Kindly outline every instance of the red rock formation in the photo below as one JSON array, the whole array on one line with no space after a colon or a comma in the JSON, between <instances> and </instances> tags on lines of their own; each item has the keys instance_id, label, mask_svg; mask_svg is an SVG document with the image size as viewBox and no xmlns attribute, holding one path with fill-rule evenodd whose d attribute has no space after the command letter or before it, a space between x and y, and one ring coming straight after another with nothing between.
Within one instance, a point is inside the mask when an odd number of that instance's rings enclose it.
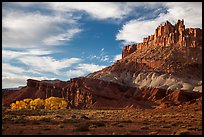
<instances>
[{"instance_id":1,"label":"red rock formation","mask_svg":"<svg viewBox=\"0 0 204 137\"><path fill-rule=\"evenodd\" d=\"M124 87L115 83L100 80L96 79L82 78L74 78L69 81L65 82L63 81L59 81L51 83L46 81L40 81L29 79L27 81L27 86L24 87L19 90L15 91L2 91L2 95L3 99L5 105L8 105L13 102L27 98L33 98L31 99L40 98L45 99L50 97L52 96L65 98L70 108L90 108L94 107L95 102L97 102L98 106L103 107L103 102L99 102L99 100L109 103L110 107L111 105L110 101L115 100L116 102L124 97L125 98L126 97L122 94L125 94L127 89ZM124 106L126 103L119 105L118 107ZM131 88L127 88L129 89L127 90L132 89L136 90L137 89ZM117 106L117 102L115 105Z\"/></svg>"},{"instance_id":2,"label":"red rock formation","mask_svg":"<svg viewBox=\"0 0 204 137\"><path fill-rule=\"evenodd\" d=\"M178 90L173 91L169 90L167 91L163 89L153 88L147 88L140 91L139 91L134 94L134 98L140 98L140 100L144 100L153 101L160 104L166 102L168 102L172 104L173 105L175 105L190 101L191 100L198 99L201 95L201 93L197 92L189 92Z\"/></svg>"},{"instance_id":3,"label":"red rock formation","mask_svg":"<svg viewBox=\"0 0 204 137\"><path fill-rule=\"evenodd\" d=\"M162 89L152 88L148 88L141 90L134 87L130 87L124 86L118 84L97 79L86 78L82 77L83 78L74 78L69 81L65 82L63 81L59 81L51 83L50 82L33 80L29 79L27 82L27 86L24 87L19 90L11 92L12 91L2 91L2 96L4 104L8 106L8 105L17 100L21 100L27 98L33 98L31 99L40 98L45 99L52 96L65 98L68 103L68 108L110 108L125 108L129 106L137 107L142 108L150 108L154 106L157 106L161 103L168 101L172 102L172 104L176 104L196 99L200 97L201 93L194 92L190 93L185 92L181 91L166 91Z\"/></svg>"},{"instance_id":4,"label":"red rock formation","mask_svg":"<svg viewBox=\"0 0 204 137\"><path fill-rule=\"evenodd\" d=\"M122 58L123 58L132 53L135 51L136 51L136 45L126 45L128 46L124 46L123 49L122 54Z\"/></svg>"},{"instance_id":5,"label":"red rock formation","mask_svg":"<svg viewBox=\"0 0 204 137\"><path fill-rule=\"evenodd\" d=\"M149 36L146 38L144 38L142 43L135 44L131 46L132 45L124 46L122 53L123 53L122 59L123 58L132 53L137 50L141 50L147 48L159 46L175 46L179 47L196 48L201 48L202 46L202 29L198 28L186 28L185 30L184 20L178 20L178 21L174 26L169 22L167 21L163 27L161 23L159 26L155 31L155 32L153 35Z\"/></svg>"}]
</instances>

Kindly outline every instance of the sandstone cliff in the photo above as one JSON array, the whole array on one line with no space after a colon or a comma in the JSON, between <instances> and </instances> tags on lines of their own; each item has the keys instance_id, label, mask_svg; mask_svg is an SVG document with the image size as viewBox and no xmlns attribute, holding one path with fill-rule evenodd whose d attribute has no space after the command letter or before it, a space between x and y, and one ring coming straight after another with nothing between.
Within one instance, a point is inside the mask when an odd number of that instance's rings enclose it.
<instances>
[{"instance_id":1,"label":"sandstone cliff","mask_svg":"<svg viewBox=\"0 0 204 137\"><path fill-rule=\"evenodd\" d=\"M124 58L130 54L137 50L145 50L143 49L159 46L167 47L170 46L182 47L189 48L201 48L202 46L202 30L199 28L185 28L184 21L185 20L178 20L178 22L174 25L172 25L168 20L163 27L161 23L159 26L160 27L157 27L154 34L149 36L146 38L144 38L142 43L135 44L131 45L124 46L122 53L122 58Z\"/></svg>"},{"instance_id":2,"label":"sandstone cliff","mask_svg":"<svg viewBox=\"0 0 204 137\"><path fill-rule=\"evenodd\" d=\"M201 97L201 93L197 92L185 92L178 90L167 90L156 88L151 88L139 89L135 87L129 87L114 83L96 79L84 78L74 78L67 82L63 81L52 82L52 83L44 81L40 81L29 79L27 81L27 86L23 87L18 91L3 91L2 94L4 104L8 105L17 100L21 100L27 98L33 98L31 99L39 98L44 99L48 98L52 96L64 98L68 103L68 108L93 108L98 109L123 108L131 107L140 108L150 108L157 107L161 105L161 103L168 102L172 105L178 105L192 100Z\"/></svg>"}]
</instances>

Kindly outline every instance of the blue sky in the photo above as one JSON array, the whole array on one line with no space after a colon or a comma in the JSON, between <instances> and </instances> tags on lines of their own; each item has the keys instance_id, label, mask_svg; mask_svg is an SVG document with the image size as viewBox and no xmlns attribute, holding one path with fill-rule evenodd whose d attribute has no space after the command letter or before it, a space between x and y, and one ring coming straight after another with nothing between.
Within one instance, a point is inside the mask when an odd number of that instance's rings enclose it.
<instances>
[{"instance_id":1,"label":"blue sky","mask_svg":"<svg viewBox=\"0 0 204 137\"><path fill-rule=\"evenodd\" d=\"M165 2L148 3L136 2L104 2L68 2L64 3L60 2L52 2L48 3L40 2L25 2L23 3L17 2L2 3L2 88L8 88L22 86L26 85L26 79L31 78L40 80L47 79L58 79L66 81L73 77L85 76L90 73L100 70L105 67L113 64L113 62L121 58L122 47L127 44L142 42L142 39L153 33L158 25L168 20L173 24L179 19L184 19L186 27L197 27L202 28L202 3L200 2L189 3Z\"/></svg>"}]
</instances>

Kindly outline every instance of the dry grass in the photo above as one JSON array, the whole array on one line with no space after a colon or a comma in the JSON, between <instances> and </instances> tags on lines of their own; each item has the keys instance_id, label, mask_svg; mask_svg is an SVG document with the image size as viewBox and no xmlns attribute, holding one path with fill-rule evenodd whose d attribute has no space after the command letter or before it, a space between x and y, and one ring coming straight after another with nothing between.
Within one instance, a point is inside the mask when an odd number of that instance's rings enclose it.
<instances>
[{"instance_id":1,"label":"dry grass","mask_svg":"<svg viewBox=\"0 0 204 137\"><path fill-rule=\"evenodd\" d=\"M6 110L2 116L3 124L2 130L4 135L13 134L11 135L26 134L46 134L55 135L59 134L70 135L89 135L87 134L96 135L128 135L160 135L183 134L195 134L202 135L202 110L198 111L190 111L194 109L193 107L186 110L185 108L178 113L176 106L175 108L159 109L135 109L113 110L79 110L75 109L51 111L44 110L34 111L18 111ZM177 130L183 128L187 130ZM173 134L172 131L176 131ZM174 117L172 118L173 113Z\"/></svg>"}]
</instances>

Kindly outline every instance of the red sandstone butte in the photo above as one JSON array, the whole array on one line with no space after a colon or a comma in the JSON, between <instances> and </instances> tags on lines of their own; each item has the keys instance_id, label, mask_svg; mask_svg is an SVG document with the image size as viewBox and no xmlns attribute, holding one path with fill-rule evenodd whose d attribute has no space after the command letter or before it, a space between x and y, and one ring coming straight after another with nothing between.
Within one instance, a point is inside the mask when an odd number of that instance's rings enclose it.
<instances>
[{"instance_id":1,"label":"red sandstone butte","mask_svg":"<svg viewBox=\"0 0 204 137\"><path fill-rule=\"evenodd\" d=\"M185 20L178 20L178 22L174 25L173 25L168 21L167 20L163 27L162 24L159 25L155 31L155 33L154 34L149 36L146 38L144 38L142 43L135 44L131 45L124 46L122 53L122 58L124 58L130 54L137 50L141 50L147 48L158 46L173 46L191 48L197 48L202 47L202 29L198 28L185 28L184 21Z\"/></svg>"}]
</instances>

